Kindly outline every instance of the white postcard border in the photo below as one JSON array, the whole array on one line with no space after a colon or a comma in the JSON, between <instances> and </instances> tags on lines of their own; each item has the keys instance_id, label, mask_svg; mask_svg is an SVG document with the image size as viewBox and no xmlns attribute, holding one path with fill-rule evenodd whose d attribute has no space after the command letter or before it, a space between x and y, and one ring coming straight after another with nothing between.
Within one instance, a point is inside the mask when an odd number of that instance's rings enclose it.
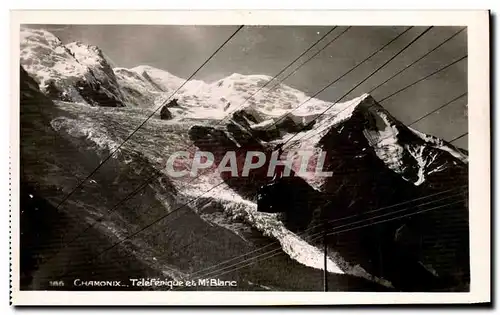
<instances>
[{"instance_id":1,"label":"white postcard border","mask_svg":"<svg viewBox=\"0 0 500 315\"><path fill-rule=\"evenodd\" d=\"M473 303L491 301L491 264L490 140L489 12L476 10L432 11L386 11L382 10L366 11L277 11L112 11L11 11L11 105L10 109L11 207L11 300L14 305L321 305L344 304L410 304ZM468 26L468 87L469 121L469 166L471 291L466 293L394 293L318 292L174 292L170 291L140 292L122 292L19 291L19 96L19 25L28 23L39 24L150 24L259 25L460 25Z\"/></svg>"}]
</instances>

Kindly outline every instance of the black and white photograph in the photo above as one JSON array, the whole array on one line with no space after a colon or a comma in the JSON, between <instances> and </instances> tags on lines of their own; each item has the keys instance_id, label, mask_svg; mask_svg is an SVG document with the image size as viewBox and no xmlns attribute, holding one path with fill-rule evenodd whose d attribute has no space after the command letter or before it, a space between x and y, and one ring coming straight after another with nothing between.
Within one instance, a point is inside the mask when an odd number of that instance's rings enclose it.
<instances>
[{"instance_id":1,"label":"black and white photograph","mask_svg":"<svg viewBox=\"0 0 500 315\"><path fill-rule=\"evenodd\" d=\"M489 216L488 202L472 206L469 156L476 154L469 133L477 112L489 113L489 103L472 102L471 84L488 86L489 75L471 83L471 29L466 23L370 24L344 23L282 25L241 22L215 24L96 23L89 14L86 23L20 23L14 36L18 36L16 76L18 99L12 106L17 115L18 149L17 204L10 213L17 218L16 274L13 279L19 292L71 293L120 291L163 292L207 291L222 292L295 292L433 293L470 294L473 267L489 270L489 262L471 253L471 235L481 234L481 226L471 227L471 214ZM489 240L489 223L483 230Z\"/></svg>"}]
</instances>

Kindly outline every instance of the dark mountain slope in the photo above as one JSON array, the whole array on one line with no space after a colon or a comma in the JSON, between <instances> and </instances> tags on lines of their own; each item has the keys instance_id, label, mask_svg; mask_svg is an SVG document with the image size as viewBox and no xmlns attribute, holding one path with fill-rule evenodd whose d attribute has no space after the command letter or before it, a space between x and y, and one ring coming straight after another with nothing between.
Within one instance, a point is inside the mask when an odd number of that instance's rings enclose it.
<instances>
[{"instance_id":1,"label":"dark mountain slope","mask_svg":"<svg viewBox=\"0 0 500 315\"><path fill-rule=\"evenodd\" d=\"M441 140L421 134L406 127L394 118L370 97L365 97L356 106L349 118L331 125L317 143L309 143L326 152L325 171L333 171L333 176L325 178L317 191L292 171L291 177L282 178L278 183L269 185L270 179L267 175L267 163L261 168L250 172L249 178L233 177L223 173L221 176L231 188L240 194L255 200L260 192L259 207L264 212L283 212L283 221L290 230L298 232L313 227L315 232L321 234L323 220L336 222L327 224L328 229L356 227L356 220L365 220L368 226L328 237L332 250L337 252L352 265L360 265L373 275L390 280L397 288L407 291L446 290L466 290L469 282L468 225L468 208L467 193L468 169L465 155ZM270 133L252 133L251 125L246 122L259 123L259 118L251 113L239 112L233 116L234 123L230 123L224 128L217 129L210 127L194 126L189 134L199 149L213 152L215 147L215 167L219 164L226 151L235 151L241 165L247 152L256 150L266 152L268 162L273 147L266 142L270 140ZM372 210L391 206L405 202L402 206L371 214ZM287 131L278 126L272 141ZM380 220L391 219L387 222L377 223L376 215L384 215ZM321 239L313 243L321 247ZM421 210L425 213L407 215ZM317 132L314 125L309 133ZM439 207L434 211L425 211L434 207ZM401 215L405 217L395 220L394 218Z\"/></svg>"},{"instance_id":2,"label":"dark mountain slope","mask_svg":"<svg viewBox=\"0 0 500 315\"><path fill-rule=\"evenodd\" d=\"M52 128L51 121L61 116L74 118L71 113L64 111L38 90L36 82L21 67L21 116L21 162L22 166L21 185L21 229L23 233L21 241L22 263L22 289L90 290L100 288L74 287L73 280L117 280L126 281L131 278L156 278L177 279L187 277L193 272L271 244L273 240L248 227L239 234L203 219L202 215L222 211L216 199L209 199L209 205L192 208L185 206L180 209L184 200L176 196L177 192L167 177L161 174L141 191L115 209L112 208L147 178L157 173L149 160L136 151L123 150L105 164L100 170L57 209L59 202L109 153L85 137L76 137ZM262 290L261 283L279 290L321 290L321 271L304 266L282 254L249 266L241 271L220 275L221 279L238 280L237 290ZM333 273L329 280L333 290L387 290L362 278ZM176 209L175 213L142 232L132 239L110 249L115 243L156 219ZM48 284L51 280L64 281L65 287L52 287ZM198 287L197 290L217 290L221 288ZM138 290L131 287L119 287L115 290Z\"/></svg>"}]
</instances>

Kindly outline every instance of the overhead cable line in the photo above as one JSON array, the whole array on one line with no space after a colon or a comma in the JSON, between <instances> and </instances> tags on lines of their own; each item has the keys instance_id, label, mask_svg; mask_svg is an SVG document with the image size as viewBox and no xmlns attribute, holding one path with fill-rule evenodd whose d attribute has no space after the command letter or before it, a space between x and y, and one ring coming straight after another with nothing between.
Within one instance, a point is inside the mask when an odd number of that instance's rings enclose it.
<instances>
[{"instance_id":1,"label":"overhead cable line","mask_svg":"<svg viewBox=\"0 0 500 315\"><path fill-rule=\"evenodd\" d=\"M236 109L231 112L218 122L217 125L218 125L223 121L230 116L239 109L258 93L262 90L279 76L285 72L289 68L297 61L311 50L315 46L321 41L325 38L337 28L337 26L335 26L314 43L285 67L253 93L244 100L240 105L236 107ZM348 28L328 42L328 44L318 51L314 56L316 55L337 39L351 27ZM295 71L312 59L313 58L309 58L309 59L298 66L294 71ZM284 80L280 80L279 84Z\"/></svg>"},{"instance_id":2,"label":"overhead cable line","mask_svg":"<svg viewBox=\"0 0 500 315\"><path fill-rule=\"evenodd\" d=\"M447 142L452 143L468 135L470 133L466 132L456 137L449 141Z\"/></svg>"},{"instance_id":3,"label":"overhead cable line","mask_svg":"<svg viewBox=\"0 0 500 315\"><path fill-rule=\"evenodd\" d=\"M269 88L267 92L269 92L274 89L278 87L282 82L286 80L291 76L295 74L299 69L307 63L314 58L326 48L332 44L335 40L346 32L352 27L350 26L349 26L336 37L331 40L319 50L302 63L299 65L292 71L283 78L276 84L273 87Z\"/></svg>"},{"instance_id":4,"label":"overhead cable line","mask_svg":"<svg viewBox=\"0 0 500 315\"><path fill-rule=\"evenodd\" d=\"M411 208L420 207L424 205L434 204L439 201L462 195L461 193L453 195L434 201L405 208L400 210L377 216L372 217L339 226L332 228L330 232L327 235L337 234L382 223L397 220L406 217L453 205L459 203L463 203L463 200L457 201L443 205L430 208L426 208L422 210L414 211L379 221L373 222L374 219L381 219L379 218L390 216L397 213L403 213ZM283 252L282 248L280 247L249 258L229 266L224 267L198 276L198 278L204 278L209 277L216 278L221 276L224 274L235 271L242 268L230 269L231 268L236 267L248 261L257 260L251 263L252 264L264 259L270 258ZM318 232L309 236L313 238L309 241L313 241L323 237L323 232ZM262 259L256 259L263 256L269 256ZM221 273L219 272L229 269L231 270ZM370 222L368 224L358 225L366 222ZM345 228L352 225L354 227ZM192 275L199 273L200 272L196 272Z\"/></svg>"},{"instance_id":5,"label":"overhead cable line","mask_svg":"<svg viewBox=\"0 0 500 315\"><path fill-rule=\"evenodd\" d=\"M431 73L416 81L411 84L404 87L396 91L385 97L379 101L381 103L397 94L398 94L402 91L408 89L408 88L413 86L418 83L423 81L436 74L460 62L468 57L469 56L465 55L446 65L438 69Z\"/></svg>"},{"instance_id":6,"label":"overhead cable line","mask_svg":"<svg viewBox=\"0 0 500 315\"><path fill-rule=\"evenodd\" d=\"M432 29L432 26L427 28L421 33L401 49L394 55L381 65L373 71L364 79L360 81L356 84L349 90L329 106L311 121L283 143L282 146L286 145L289 142L302 131L311 126L313 122L320 118L322 116L330 109L346 96L358 87L369 79L398 56L409 47L425 34ZM349 107L342 110L339 114ZM324 89L325 89L329 86L327 85Z\"/></svg>"},{"instance_id":7,"label":"overhead cable line","mask_svg":"<svg viewBox=\"0 0 500 315\"><path fill-rule=\"evenodd\" d=\"M362 228L369 226L396 220L406 217L426 212L446 207L455 204L461 203L463 201L456 201L456 202L449 204L432 208L426 209L397 217L371 223L363 226L355 227L348 229L328 233L327 236L339 234ZM212 277L216 278L220 277L224 275L252 265L260 261L266 260L283 253L281 250L275 253L267 256L255 261L253 261L245 265L239 267L235 269L223 272ZM321 235L314 239L314 240L324 237Z\"/></svg>"},{"instance_id":8,"label":"overhead cable line","mask_svg":"<svg viewBox=\"0 0 500 315\"><path fill-rule=\"evenodd\" d=\"M438 49L458 35L467 28L463 28L449 37L438 45L420 57L416 60L407 65L387 79L370 90L368 93L372 93L374 91L399 75L409 68L411 67ZM303 104L301 104L295 108L291 111L282 117L281 117L273 124L264 130L268 130L270 127L286 117L290 113L301 106Z\"/></svg>"},{"instance_id":9,"label":"overhead cable line","mask_svg":"<svg viewBox=\"0 0 500 315\"><path fill-rule=\"evenodd\" d=\"M287 113L279 118L271 124L264 129L269 130L273 126L277 125L281 121L287 117L288 115L304 105L313 99L328 88L342 79L351 73L370 59L374 56L382 51L402 36L409 31L413 27L409 27L399 34L390 41L380 48L368 56L358 63L353 67L332 81L327 85L318 91Z\"/></svg>"},{"instance_id":10,"label":"overhead cable line","mask_svg":"<svg viewBox=\"0 0 500 315\"><path fill-rule=\"evenodd\" d=\"M467 28L463 28L454 34L426 53L397 72L376 86L369 91L368 93L372 94L371 93L387 83L402 73L406 70L414 65L435 51L454 38Z\"/></svg>"},{"instance_id":11,"label":"overhead cable line","mask_svg":"<svg viewBox=\"0 0 500 315\"><path fill-rule=\"evenodd\" d=\"M464 56L450 63L427 75L422 78L417 80L389 95L385 97L380 101L378 102L380 103L409 88L417 84L418 83L423 81L434 75L435 75L468 57ZM303 141L309 139L327 129L324 129L319 132L314 133L309 136L304 135L298 139L303 139ZM349 108L355 105L355 104L348 106L343 109L338 113L334 114L337 116L338 115ZM333 106L331 106L321 113L323 114ZM323 124L316 126L315 129L319 129L319 127ZM338 102L337 100L333 105L337 104ZM286 141L289 142L291 138ZM295 136L299 133L297 133L293 136ZM307 137L304 140L303 137Z\"/></svg>"},{"instance_id":12,"label":"overhead cable line","mask_svg":"<svg viewBox=\"0 0 500 315\"><path fill-rule=\"evenodd\" d=\"M431 115L448 106L456 101L461 98L467 95L467 93L464 93L456 97L435 109L424 115L419 118L407 126L411 126L417 123Z\"/></svg>"},{"instance_id":13,"label":"overhead cable line","mask_svg":"<svg viewBox=\"0 0 500 315\"><path fill-rule=\"evenodd\" d=\"M379 212L418 201L427 199L441 195L446 193L451 192L462 189L467 186L459 187L413 199L405 201L395 204L388 206L375 209L362 213L355 214L343 217L330 220L327 223L329 224L357 217ZM202 269L190 274L190 278L191 277L209 270L239 259L244 257L258 252L264 249L272 246L279 243L276 241L262 247L243 254L225 261L221 262L209 267ZM436 200L411 206L403 209L404 210L414 207L422 206L447 199L457 195L452 195ZM298 234L297 236L306 237L308 232L313 230L323 225L325 223L320 223L309 228ZM401 212L401 210L397 211L393 211L383 215L384 216L396 213ZM212 271L199 277L204 277L214 272ZM361 221L356 221L347 225L351 225ZM319 207L324 209L324 205ZM344 228L345 225L339 226ZM228 268L227 266L222 269ZM276 249L282 249L280 247Z\"/></svg>"}]
</instances>

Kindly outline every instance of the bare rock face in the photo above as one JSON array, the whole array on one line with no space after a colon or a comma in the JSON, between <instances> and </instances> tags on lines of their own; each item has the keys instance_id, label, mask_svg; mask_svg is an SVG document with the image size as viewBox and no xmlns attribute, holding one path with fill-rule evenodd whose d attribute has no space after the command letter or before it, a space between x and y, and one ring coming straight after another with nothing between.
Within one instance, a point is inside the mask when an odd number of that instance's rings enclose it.
<instances>
[{"instance_id":1,"label":"bare rock face","mask_svg":"<svg viewBox=\"0 0 500 315\"><path fill-rule=\"evenodd\" d=\"M164 106L169 107L179 107L178 100L179 99L174 99L170 101Z\"/></svg>"},{"instance_id":2,"label":"bare rock face","mask_svg":"<svg viewBox=\"0 0 500 315\"><path fill-rule=\"evenodd\" d=\"M164 105L161 110L160 113L160 118L163 120L169 120L173 118L172 113L169 111L168 106L169 105Z\"/></svg>"}]
</instances>

